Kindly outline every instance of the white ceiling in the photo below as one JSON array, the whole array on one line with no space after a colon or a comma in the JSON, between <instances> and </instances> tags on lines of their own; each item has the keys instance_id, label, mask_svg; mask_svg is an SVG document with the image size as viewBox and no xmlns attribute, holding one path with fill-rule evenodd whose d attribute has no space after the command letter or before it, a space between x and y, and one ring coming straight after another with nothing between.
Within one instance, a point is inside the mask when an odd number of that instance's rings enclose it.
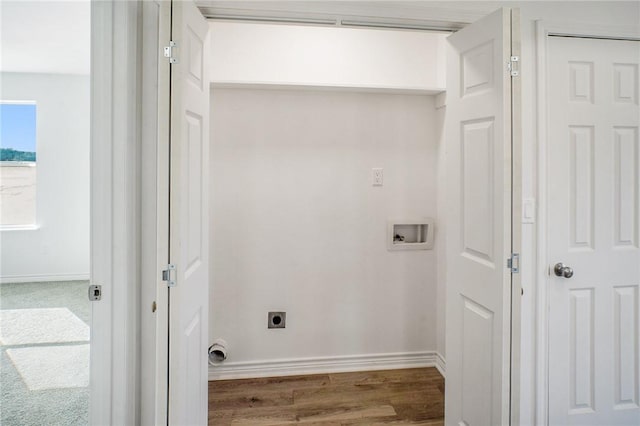
<instances>
[{"instance_id":1,"label":"white ceiling","mask_svg":"<svg viewBox=\"0 0 640 426\"><path fill-rule=\"evenodd\" d=\"M86 0L64 1L14 1L0 0L0 72L24 72L78 74L89 74L90 66L90 2Z\"/></svg>"}]
</instances>

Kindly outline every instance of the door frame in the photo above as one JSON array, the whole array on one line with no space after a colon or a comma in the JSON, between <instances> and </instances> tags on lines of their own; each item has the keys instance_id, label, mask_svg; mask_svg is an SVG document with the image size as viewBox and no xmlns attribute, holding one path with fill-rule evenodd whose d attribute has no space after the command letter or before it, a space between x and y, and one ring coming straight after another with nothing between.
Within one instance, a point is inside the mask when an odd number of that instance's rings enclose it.
<instances>
[{"instance_id":1,"label":"door frame","mask_svg":"<svg viewBox=\"0 0 640 426\"><path fill-rule=\"evenodd\" d=\"M511 207L511 253L517 253L523 258L522 225L523 169L523 143L522 126L523 122L522 111L523 98L522 93L522 79L521 75L511 77L511 178L512 182ZM511 273L510 342L510 413L511 425L519 425L521 413L521 353L522 331L522 292L516 290L522 288L522 273L520 271ZM520 7L511 7L511 56L522 57L522 32L523 28Z\"/></svg>"},{"instance_id":2,"label":"door frame","mask_svg":"<svg viewBox=\"0 0 640 426\"><path fill-rule=\"evenodd\" d=\"M168 123L158 119L162 111L161 92L155 93L155 85L168 76L168 67L161 67L159 47L161 34L144 31L155 17L157 26L163 19L162 11L165 1L157 0L151 2L91 1L91 133L90 137L91 237L91 283L102 285L102 300L93 302L90 373L90 424L166 424L166 377L165 349L166 309L162 309L167 290L161 279L160 265L167 263L168 255L162 256L167 242L162 191L168 192L163 176L169 176L163 167L162 139L157 136ZM156 301L157 311L152 311L151 301ZM151 13L156 6L157 14Z\"/></svg>"},{"instance_id":3,"label":"door frame","mask_svg":"<svg viewBox=\"0 0 640 426\"><path fill-rule=\"evenodd\" d=\"M152 360L146 357L145 365L140 366L136 339L138 331L143 335L150 331L147 324L138 320L150 307L138 299L143 285L138 281L137 260L141 260L140 239L155 238L138 231L141 219L157 219L157 211L149 212L130 197L133 190L138 190L143 175L156 182L155 164L134 162L118 163L111 154L126 152L138 153L140 138L136 136L139 124L130 120L119 121L123 111L133 111L146 103L137 94L138 71L136 59L139 47L138 34L142 27L138 2L106 2L92 2L91 44L92 48L91 101L92 114L91 133L91 215L92 261L91 282L102 285L105 295L102 301L95 304L94 320L104 320L103 335L92 336L92 358L91 381L104 390L91 395L91 424L136 424L141 413L159 413L161 408L145 406L145 397L137 399L137 390L160 389L165 385L157 376L149 377L143 371ZM638 28L617 26L573 25L545 20L536 22L535 44L536 96L537 163L536 172L538 214L536 234L535 289L536 298L533 322L537 325L535 335L535 414L540 423L548 424L547 316L546 267L546 216L547 212L546 191L546 66L547 36L552 33L578 36L639 37ZM156 356L152 362L161 370L162 352L154 345L151 349ZM112 395L124 402L122 406L111 405ZM160 313L155 330L162 324ZM130 389L135 395L127 395L128 384ZM463 22L474 20L465 15ZM150 200L147 208L156 206ZM95 365L105 366L96 370Z\"/></svg>"},{"instance_id":4,"label":"door frame","mask_svg":"<svg viewBox=\"0 0 640 426\"><path fill-rule=\"evenodd\" d=\"M140 47L141 51L140 63L141 89L139 103L141 118L141 161L140 186L146 190L141 191L140 258L141 277L140 284L140 357L146 361L140 364L140 413L139 424L167 424L168 404L168 363L169 289L161 274L169 262L169 118L170 96L169 92L170 62L161 55L162 47L168 45L171 28L171 2L162 0L141 1L142 13L141 26L148 31L141 31Z\"/></svg>"},{"instance_id":5,"label":"door frame","mask_svg":"<svg viewBox=\"0 0 640 426\"><path fill-rule=\"evenodd\" d=\"M92 337L91 386L97 390L91 394L91 424L166 424L167 367L166 334L168 319L165 309L168 291L160 276L162 267L168 258L166 218L168 195L168 140L159 136L166 133L166 121L156 119L169 114L160 91L155 99L150 89L157 81L158 87L168 87L168 67L154 61L160 54L153 40L143 29L148 23L147 2L121 2L112 1L92 2L91 45L92 58L91 89L91 216L92 260L91 282L103 285L103 300L94 305L94 319L101 322L99 333ZM155 316L150 316L151 309L147 300L150 293L158 306ZM513 217L518 218L519 203L514 203ZM167 1L153 0L152 5L163 7ZM512 385L515 390L519 376L512 375ZM517 423L518 414L511 412L512 422ZM160 29L159 40L164 40L165 34ZM155 191L145 191L150 185L154 185ZM515 391L511 398L519 398Z\"/></svg>"},{"instance_id":6,"label":"door frame","mask_svg":"<svg viewBox=\"0 0 640 426\"><path fill-rule=\"evenodd\" d=\"M134 412L135 396L127 394L127 386L135 390L135 372L135 351L128 350L131 337L129 322L135 319L135 312L128 299L136 296L128 292L125 286L131 284L131 274L136 266L126 260L134 247L123 239L131 227L130 189L137 186L124 187L131 179L131 163L115 161L117 157L126 153L133 154L134 144L125 145L131 138L131 125L127 115L131 113L131 98L135 90L128 96L117 89L118 84L130 89L132 82L128 75L131 71L131 64L127 62L125 43L135 36L130 29L123 28L118 37L115 31L121 21L131 16L133 4L123 7L110 2L91 2L91 100L90 163L91 266L90 271L91 284L102 285L102 300L93 303L92 310L90 365L90 424L130 423L132 419L130 413ZM122 65L116 69L116 63L121 56L125 56Z\"/></svg>"},{"instance_id":7,"label":"door frame","mask_svg":"<svg viewBox=\"0 0 640 426\"><path fill-rule=\"evenodd\" d=\"M537 137L537 161L536 174L538 207L536 237L537 242L535 268L536 299L533 322L536 326L534 359L535 375L535 395L534 409L536 424L549 425L549 351L549 333L548 312L550 300L547 288L549 281L548 260L547 218L549 213L547 167L547 159L549 144L547 140L548 125L547 118L549 103L546 95L548 76L547 60L549 47L548 42L550 36L561 36L583 38L629 39L640 40L640 30L632 26L619 26L584 24L571 24L546 20L537 20L535 38L536 54L535 58L537 113L536 125Z\"/></svg>"},{"instance_id":8,"label":"door frame","mask_svg":"<svg viewBox=\"0 0 640 426\"><path fill-rule=\"evenodd\" d=\"M126 238L135 227L135 203L131 200L137 193L135 161L117 161L124 157L137 158L135 139L136 126L130 116L135 116L136 83L129 75L136 70L128 51L135 46L135 26L125 28L121 23L130 20L137 10L136 3L91 2L91 244L91 283L102 285L103 300L93 303L90 372L90 424L129 424L135 421L137 355L134 328L136 317L135 303L137 299L134 284L138 266L130 259L135 259L136 238Z\"/></svg>"}]
</instances>

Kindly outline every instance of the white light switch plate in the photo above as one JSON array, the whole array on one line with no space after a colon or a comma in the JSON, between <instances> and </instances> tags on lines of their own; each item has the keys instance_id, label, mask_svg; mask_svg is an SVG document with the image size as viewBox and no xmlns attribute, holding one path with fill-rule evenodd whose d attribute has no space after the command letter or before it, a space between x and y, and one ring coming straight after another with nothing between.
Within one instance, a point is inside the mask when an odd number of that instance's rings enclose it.
<instances>
[{"instance_id":1,"label":"white light switch plate","mask_svg":"<svg viewBox=\"0 0 640 426\"><path fill-rule=\"evenodd\" d=\"M536 217L536 206L535 199L523 199L522 210L522 224L531 224L535 223Z\"/></svg>"}]
</instances>

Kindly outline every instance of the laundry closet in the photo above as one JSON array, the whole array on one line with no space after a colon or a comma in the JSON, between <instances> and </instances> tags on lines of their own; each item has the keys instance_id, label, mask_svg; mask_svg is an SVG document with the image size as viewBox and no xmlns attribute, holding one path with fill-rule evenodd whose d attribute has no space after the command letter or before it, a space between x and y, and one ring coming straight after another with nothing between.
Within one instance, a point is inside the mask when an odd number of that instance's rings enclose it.
<instances>
[{"instance_id":1,"label":"laundry closet","mask_svg":"<svg viewBox=\"0 0 640 426\"><path fill-rule=\"evenodd\" d=\"M633 150L635 121L619 121L618 109L631 117L637 101L637 27L587 26L580 22L597 22L614 5L536 5L523 2L524 26L520 26L520 9L504 8L491 12L487 3L469 16L457 7L424 10L415 16L441 20L419 21L405 9L400 30L382 7L355 12L343 3L341 13L322 14L325 6L308 15L270 5L255 13L253 7L196 6L174 1L171 10L171 39L162 45L168 64L159 77L170 79L169 163L169 263L162 276L168 283L168 414L175 424L204 423L207 390L227 379L433 366L446 375L445 424L518 424L522 379L523 418L549 419L551 329L557 328L562 354L574 364L555 377L564 384L555 419L571 414L590 414L597 399L614 411L633 399L632 378L635 329L627 328L615 350L626 355L605 367L617 374L615 387L594 386L594 355L609 350L610 340L594 345L593 288L576 292L581 301L561 309L559 323L584 324L580 330L547 321L550 303L546 289L565 283L559 297L567 299L565 280L574 274L562 255L550 260L546 246L550 209L549 186L581 181L588 185L570 197L557 197L560 208L587 214L574 220L583 236L576 247L594 242L594 215L585 208L593 205L593 179L594 125L581 119L559 124L549 106L559 98L577 108L594 104L594 86L602 94L613 88L610 105L593 116L616 118L600 128L619 139L600 139L610 159ZM555 58L560 71L551 72L547 46L566 36L625 41L624 54L604 60L610 73L603 81L597 53L570 47ZM618 214L635 199L632 161L620 162L607 178L618 185ZM625 289L619 305L619 325L632 315L636 292ZM633 208L618 218L626 221L624 245L633 245ZM554 236L563 245L579 229L567 221ZM547 163L551 154L560 165L552 182ZM617 423L638 417L632 406ZM604 335L623 335L603 322ZM452 33L433 31L438 21L447 27ZM618 4L618 18L633 12ZM520 256L528 283L523 289ZM522 150L523 125L526 130L526 152ZM629 285L635 278L626 278L615 285ZM521 39L525 53L521 76ZM613 394L627 396L614 403Z\"/></svg>"},{"instance_id":2,"label":"laundry closet","mask_svg":"<svg viewBox=\"0 0 640 426\"><path fill-rule=\"evenodd\" d=\"M431 365L444 367L444 229L442 222L444 151L442 140L445 105L445 41L448 32L332 27L220 21L210 22L210 245L210 277L209 330L211 342L222 340L224 355L212 356L211 379L266 376L334 371L369 370Z\"/></svg>"},{"instance_id":3,"label":"laundry closet","mask_svg":"<svg viewBox=\"0 0 640 426\"><path fill-rule=\"evenodd\" d=\"M172 41L163 49L171 64L171 119L170 268L165 272L169 285L169 364L189 367L186 376L179 368L169 369L169 397L177 420L190 417L192 400L205 407L205 374L212 380L436 366L446 378L446 417L472 424L508 423L517 403L517 375L511 375L511 365L518 362L519 279L517 275L519 238L519 197L519 133L519 10L502 8L453 33L354 26L344 19L331 26L216 20L206 22L195 7L173 9ZM185 391L198 381L198 394Z\"/></svg>"}]
</instances>

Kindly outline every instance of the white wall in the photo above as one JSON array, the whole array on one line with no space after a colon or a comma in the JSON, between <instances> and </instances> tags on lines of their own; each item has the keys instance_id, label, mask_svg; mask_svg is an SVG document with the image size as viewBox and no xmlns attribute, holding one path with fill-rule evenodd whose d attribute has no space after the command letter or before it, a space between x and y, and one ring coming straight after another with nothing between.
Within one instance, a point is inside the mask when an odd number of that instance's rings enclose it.
<instances>
[{"instance_id":1,"label":"white wall","mask_svg":"<svg viewBox=\"0 0 640 426\"><path fill-rule=\"evenodd\" d=\"M0 15L0 31L2 42L0 46L0 71L4 72L69 74L76 75L88 75L90 71L90 47L91 31L90 24L91 0L56 0L50 1L34 0L3 0Z\"/></svg>"},{"instance_id":2,"label":"white wall","mask_svg":"<svg viewBox=\"0 0 640 426\"><path fill-rule=\"evenodd\" d=\"M212 90L211 127L211 252L212 276L210 321L211 339L224 338L229 344L229 363L354 355L434 351L436 347L436 251L386 251L386 220L395 217L436 216L436 123L433 97L328 91L216 89ZM287 311L287 327L283 330L267 330L267 311ZM371 168L384 167L384 187L371 186Z\"/></svg>"},{"instance_id":3,"label":"white wall","mask_svg":"<svg viewBox=\"0 0 640 426\"><path fill-rule=\"evenodd\" d=\"M36 218L38 229L0 231L0 276L3 282L78 279L88 279L89 270L89 77L76 75L11 73L1 73L0 78L0 96L5 100L35 100L37 104L37 165Z\"/></svg>"},{"instance_id":4,"label":"white wall","mask_svg":"<svg viewBox=\"0 0 640 426\"><path fill-rule=\"evenodd\" d=\"M216 83L254 83L280 85L302 85L433 91L442 91L445 81L444 34L419 31L391 31L387 30L264 24L214 21L210 23L211 33L211 82Z\"/></svg>"}]
</instances>

